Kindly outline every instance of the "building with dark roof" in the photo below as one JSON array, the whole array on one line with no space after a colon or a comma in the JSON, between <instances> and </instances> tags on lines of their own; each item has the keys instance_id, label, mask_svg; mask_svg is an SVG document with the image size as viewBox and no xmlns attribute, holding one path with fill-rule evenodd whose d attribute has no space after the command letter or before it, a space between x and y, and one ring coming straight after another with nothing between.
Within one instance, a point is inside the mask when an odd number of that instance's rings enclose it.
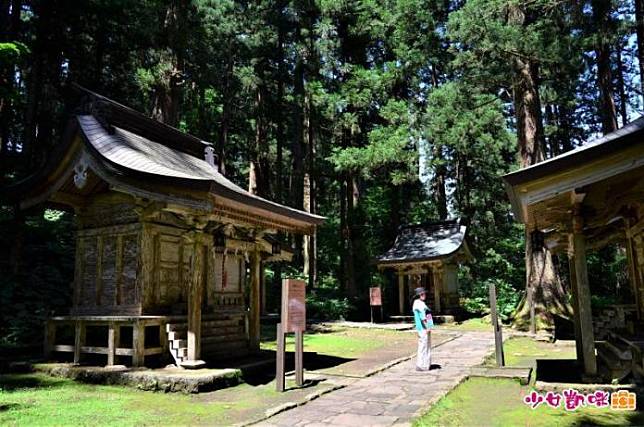
<instances>
[{"instance_id":1,"label":"building with dark roof","mask_svg":"<svg viewBox=\"0 0 644 427\"><path fill-rule=\"evenodd\" d=\"M457 310L459 306L458 285L458 264L472 258L467 244L466 237L467 227L458 220L440 222L402 226L391 248L376 260L379 269L394 269L398 278L398 305L400 314L406 313L411 295L416 287L423 286L428 290L428 303L435 313L449 314Z\"/></svg>"},{"instance_id":2,"label":"building with dark roof","mask_svg":"<svg viewBox=\"0 0 644 427\"><path fill-rule=\"evenodd\" d=\"M567 253L570 265L570 279L578 361L584 378L595 382L599 373L607 381L619 380L633 373L637 376L644 374L642 354L644 339L640 327L632 327L628 332L628 325L638 325L644 312L644 118L640 118L618 130L589 142L571 151L507 175L503 177L516 219L524 223L528 232L533 233L533 247L537 241L555 253ZM595 335L606 322L592 313L591 294L587 270L586 255L589 250L598 249L612 243L623 244L628 261L632 303L613 308L613 313L623 313L607 323L610 327L606 342L595 342Z\"/></svg>"},{"instance_id":3,"label":"building with dark roof","mask_svg":"<svg viewBox=\"0 0 644 427\"><path fill-rule=\"evenodd\" d=\"M201 360L235 356L259 349L259 322L263 263L272 260L287 260L291 257L270 234L280 232L311 234L325 218L275 203L250 193L231 182L218 171L210 145L98 94L80 88L83 99L68 125L64 138L44 169L6 191L4 195L23 210L41 203L75 212L78 226L73 302L69 315L53 317L48 324L47 353L73 352L75 362L85 353L107 354L107 364L115 364L117 359L143 366L146 356L171 354L178 365L189 367L202 366ZM88 329L107 326L109 341L100 345L86 346L85 341ZM65 325L74 325L76 332L75 345L63 345L57 341L56 330ZM250 283L250 293L245 292L247 279Z\"/></svg>"}]
</instances>

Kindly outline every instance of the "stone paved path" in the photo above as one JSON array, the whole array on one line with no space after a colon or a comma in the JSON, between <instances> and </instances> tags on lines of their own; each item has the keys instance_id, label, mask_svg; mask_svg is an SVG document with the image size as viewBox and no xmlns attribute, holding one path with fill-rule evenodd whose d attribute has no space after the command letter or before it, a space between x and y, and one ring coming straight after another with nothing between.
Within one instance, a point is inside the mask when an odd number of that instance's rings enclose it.
<instances>
[{"instance_id":1,"label":"stone paved path","mask_svg":"<svg viewBox=\"0 0 644 427\"><path fill-rule=\"evenodd\" d=\"M415 372L415 358L402 363L373 376L355 381L344 388L321 397L309 403L277 415L261 423L262 426L377 426L409 426L412 420L426 411L428 407L461 382L467 375L471 367L482 363L485 357L493 350L494 340L492 332L462 332L458 338L441 345L433 350L432 363L440 365L441 369L434 369L428 372Z\"/></svg>"}]
</instances>

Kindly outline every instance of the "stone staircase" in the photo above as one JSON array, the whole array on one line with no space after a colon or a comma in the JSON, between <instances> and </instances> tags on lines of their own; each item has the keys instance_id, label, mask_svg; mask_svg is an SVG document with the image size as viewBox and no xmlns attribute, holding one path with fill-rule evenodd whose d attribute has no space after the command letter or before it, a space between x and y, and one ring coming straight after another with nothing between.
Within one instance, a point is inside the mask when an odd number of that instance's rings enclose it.
<instances>
[{"instance_id":1,"label":"stone staircase","mask_svg":"<svg viewBox=\"0 0 644 427\"><path fill-rule=\"evenodd\" d=\"M600 374L603 374L603 379L609 382L614 381L619 382L628 376L632 375L632 378L638 383L644 383L644 334L640 331L644 330L644 324L639 323L634 325L635 333L630 332L626 330L610 331L606 341L596 343L597 352Z\"/></svg>"},{"instance_id":2,"label":"stone staircase","mask_svg":"<svg viewBox=\"0 0 644 427\"><path fill-rule=\"evenodd\" d=\"M618 334L613 332L609 332L606 341L596 341L597 356L600 361L600 375L609 382L615 381L619 382L632 373L633 359L632 347Z\"/></svg>"},{"instance_id":3,"label":"stone staircase","mask_svg":"<svg viewBox=\"0 0 644 427\"><path fill-rule=\"evenodd\" d=\"M623 329L627 327L627 322L635 313L636 309L635 305L613 305L601 309L593 310L593 332L596 340L605 340L607 337L610 331Z\"/></svg>"},{"instance_id":4,"label":"stone staircase","mask_svg":"<svg viewBox=\"0 0 644 427\"><path fill-rule=\"evenodd\" d=\"M248 354L248 343L245 324L245 316L243 312L224 313L202 315L201 336L201 358L209 360L219 360L239 357ZM187 320L185 316L176 316L168 320L166 327L168 339L168 347L176 365L180 366L187 358Z\"/></svg>"}]
</instances>

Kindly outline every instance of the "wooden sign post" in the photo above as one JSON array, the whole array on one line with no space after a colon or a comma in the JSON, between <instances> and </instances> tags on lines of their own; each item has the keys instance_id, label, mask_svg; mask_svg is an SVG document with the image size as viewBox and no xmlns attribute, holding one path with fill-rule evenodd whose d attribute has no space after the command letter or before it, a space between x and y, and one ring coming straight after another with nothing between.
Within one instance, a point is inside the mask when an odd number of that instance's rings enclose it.
<instances>
[{"instance_id":1,"label":"wooden sign post","mask_svg":"<svg viewBox=\"0 0 644 427\"><path fill-rule=\"evenodd\" d=\"M502 326L498 319L497 308L496 294L495 285L492 283L490 283L489 288L489 293L491 316L492 324L494 329L495 341L495 350L496 360L497 366L501 367L504 366L503 340L502 337Z\"/></svg>"},{"instance_id":2,"label":"wooden sign post","mask_svg":"<svg viewBox=\"0 0 644 427\"><path fill-rule=\"evenodd\" d=\"M276 389L282 393L285 389L285 350L286 334L295 333L295 366L296 384L301 387L304 383L303 370L303 334L306 327L306 309L305 305L306 285L303 280L293 279L284 279L282 285L281 323L277 324L277 348L276 371Z\"/></svg>"},{"instance_id":3,"label":"wooden sign post","mask_svg":"<svg viewBox=\"0 0 644 427\"><path fill-rule=\"evenodd\" d=\"M373 309L375 306L379 306L381 315L381 321L383 320L382 301L381 289L378 287L370 287L370 299L371 319L371 323L373 323Z\"/></svg>"}]
</instances>

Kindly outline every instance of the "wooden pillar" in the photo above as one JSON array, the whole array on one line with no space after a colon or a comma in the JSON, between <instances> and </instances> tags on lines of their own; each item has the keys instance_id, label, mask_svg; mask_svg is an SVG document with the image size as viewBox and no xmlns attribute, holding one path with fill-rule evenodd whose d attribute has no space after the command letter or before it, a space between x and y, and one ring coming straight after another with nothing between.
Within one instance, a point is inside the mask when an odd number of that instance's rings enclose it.
<instances>
[{"instance_id":1,"label":"wooden pillar","mask_svg":"<svg viewBox=\"0 0 644 427\"><path fill-rule=\"evenodd\" d=\"M201 339L201 314L203 295L204 251L201 236L197 234L192 234L193 245L191 265L191 270L188 297L188 320L187 343L188 347L187 356L187 360L192 362L200 360L201 355L201 349L200 345Z\"/></svg>"},{"instance_id":2,"label":"wooden pillar","mask_svg":"<svg viewBox=\"0 0 644 427\"><path fill-rule=\"evenodd\" d=\"M132 364L136 367L144 366L145 360L145 325L138 320L133 323L133 344L132 342L133 351Z\"/></svg>"},{"instance_id":3,"label":"wooden pillar","mask_svg":"<svg viewBox=\"0 0 644 427\"><path fill-rule=\"evenodd\" d=\"M56 323L48 318L45 322L45 330L44 339L45 337L44 346L44 356L45 360L49 359L53 350L54 345L56 340Z\"/></svg>"},{"instance_id":4,"label":"wooden pillar","mask_svg":"<svg viewBox=\"0 0 644 427\"><path fill-rule=\"evenodd\" d=\"M120 344L120 325L114 322L110 322L108 328L108 354L107 365L110 366L114 365L116 360L116 350Z\"/></svg>"},{"instance_id":5,"label":"wooden pillar","mask_svg":"<svg viewBox=\"0 0 644 427\"><path fill-rule=\"evenodd\" d=\"M81 349L83 345L84 347L85 341L85 325L83 321L77 320L75 323L75 330L74 353L74 357L73 362L76 364L80 363Z\"/></svg>"},{"instance_id":6,"label":"wooden pillar","mask_svg":"<svg viewBox=\"0 0 644 427\"><path fill-rule=\"evenodd\" d=\"M399 314L404 315L405 302L404 275L402 271L398 271L397 273L398 277L398 282L399 304Z\"/></svg>"},{"instance_id":7,"label":"wooden pillar","mask_svg":"<svg viewBox=\"0 0 644 427\"><path fill-rule=\"evenodd\" d=\"M634 300L636 307L636 311L637 319L642 319L642 312L641 291L640 293L641 284L639 268L636 250L630 227L631 225L629 220L626 232L626 251L629 270L629 282L630 280Z\"/></svg>"},{"instance_id":8,"label":"wooden pillar","mask_svg":"<svg viewBox=\"0 0 644 427\"><path fill-rule=\"evenodd\" d=\"M259 252L256 251L251 254L250 279L250 302L249 325L249 346L252 351L259 351L260 341L260 292L261 258Z\"/></svg>"},{"instance_id":9,"label":"wooden pillar","mask_svg":"<svg viewBox=\"0 0 644 427\"><path fill-rule=\"evenodd\" d=\"M573 218L573 232L570 237L570 244L573 260L576 280L572 281L577 295L579 318L580 346L582 350L584 371L586 375L593 376L597 374L597 365L596 361L591 306L590 290L588 280L586 256L586 242L583 233L583 221L579 213L580 209L579 204L575 204L575 214Z\"/></svg>"},{"instance_id":10,"label":"wooden pillar","mask_svg":"<svg viewBox=\"0 0 644 427\"><path fill-rule=\"evenodd\" d=\"M582 337L579 302L578 297L576 272L574 258L571 246L569 253L569 268L573 310L574 332L575 336L577 360L580 366L584 366L583 357L583 349L581 337Z\"/></svg>"},{"instance_id":11,"label":"wooden pillar","mask_svg":"<svg viewBox=\"0 0 644 427\"><path fill-rule=\"evenodd\" d=\"M159 328L159 338L160 346L162 350L162 357L161 355L162 363L169 359L168 333L167 328L165 321L161 321Z\"/></svg>"},{"instance_id":12,"label":"wooden pillar","mask_svg":"<svg viewBox=\"0 0 644 427\"><path fill-rule=\"evenodd\" d=\"M265 267L263 262L261 263L260 264L260 279L261 287L260 285L261 295L261 304L260 311L261 315L266 315L266 309L267 291L266 286L267 286L265 278Z\"/></svg>"},{"instance_id":13,"label":"wooden pillar","mask_svg":"<svg viewBox=\"0 0 644 427\"><path fill-rule=\"evenodd\" d=\"M434 291L434 306L433 308L435 313L442 313L441 304L441 293L442 287L441 278L439 272L437 268L431 268L428 270L428 274L432 274L432 280Z\"/></svg>"}]
</instances>

